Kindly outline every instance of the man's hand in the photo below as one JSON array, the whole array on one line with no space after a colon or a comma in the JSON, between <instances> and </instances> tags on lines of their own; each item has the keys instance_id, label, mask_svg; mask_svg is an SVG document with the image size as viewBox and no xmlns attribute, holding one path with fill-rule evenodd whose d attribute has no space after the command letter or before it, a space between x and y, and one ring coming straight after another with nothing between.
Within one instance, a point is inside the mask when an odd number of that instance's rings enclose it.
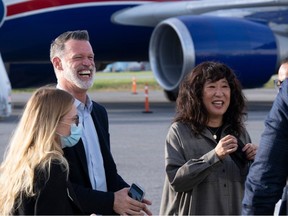
<instances>
[{"instance_id":1,"label":"man's hand","mask_svg":"<svg viewBox=\"0 0 288 216\"><path fill-rule=\"evenodd\" d=\"M114 193L114 202L113 209L117 214L124 215L144 215L145 212L148 215L152 215L151 211L147 208L147 205L151 205L151 203L149 200L143 199L143 202L140 202L131 198L128 194L129 188L124 188Z\"/></svg>"}]
</instances>

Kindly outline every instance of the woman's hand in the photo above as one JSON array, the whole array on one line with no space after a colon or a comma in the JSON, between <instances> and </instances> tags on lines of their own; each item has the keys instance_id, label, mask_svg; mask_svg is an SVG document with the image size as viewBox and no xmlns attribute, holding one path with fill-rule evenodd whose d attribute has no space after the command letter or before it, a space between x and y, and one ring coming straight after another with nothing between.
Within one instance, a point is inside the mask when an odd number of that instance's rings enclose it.
<instances>
[{"instance_id":1,"label":"woman's hand","mask_svg":"<svg viewBox=\"0 0 288 216\"><path fill-rule=\"evenodd\" d=\"M254 160L255 158L255 156L257 152L258 146L257 144L247 143L242 149L243 152L245 152L246 156L247 159L250 160Z\"/></svg>"},{"instance_id":2,"label":"woman's hand","mask_svg":"<svg viewBox=\"0 0 288 216\"><path fill-rule=\"evenodd\" d=\"M234 136L230 135L226 135L228 136L223 137L219 142L215 148L216 155L222 160L223 159L228 155L236 151L238 147L237 140Z\"/></svg>"}]
</instances>

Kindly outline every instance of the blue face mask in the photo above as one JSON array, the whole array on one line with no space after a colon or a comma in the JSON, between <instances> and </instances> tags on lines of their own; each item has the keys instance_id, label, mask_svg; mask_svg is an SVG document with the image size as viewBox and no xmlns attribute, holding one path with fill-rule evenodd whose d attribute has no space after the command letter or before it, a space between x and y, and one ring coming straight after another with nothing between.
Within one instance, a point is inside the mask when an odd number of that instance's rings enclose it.
<instances>
[{"instance_id":1,"label":"blue face mask","mask_svg":"<svg viewBox=\"0 0 288 216\"><path fill-rule=\"evenodd\" d=\"M70 135L68 136L64 136L60 135L62 148L68 147L72 147L72 146L76 145L81 137L82 133L82 126L80 123L77 127L76 124L72 124L70 127Z\"/></svg>"}]
</instances>

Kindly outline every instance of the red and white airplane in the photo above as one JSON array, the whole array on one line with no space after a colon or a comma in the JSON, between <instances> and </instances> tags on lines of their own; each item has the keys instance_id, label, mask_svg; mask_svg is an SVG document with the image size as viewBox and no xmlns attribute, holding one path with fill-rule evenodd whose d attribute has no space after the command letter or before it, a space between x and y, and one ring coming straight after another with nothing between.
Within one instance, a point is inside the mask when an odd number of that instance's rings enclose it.
<instances>
[{"instance_id":1,"label":"red and white airplane","mask_svg":"<svg viewBox=\"0 0 288 216\"><path fill-rule=\"evenodd\" d=\"M103 65L115 61L149 61L156 79L171 100L175 99L179 84L185 74L198 64L207 60L219 61L227 64L234 69L244 88L260 87L270 79L277 69L280 61L288 55L288 0L192 0L188 1L178 0L171 1L155 0L151 1L137 0L133 1L113 0L0 0L0 52L13 88L27 87L36 83L40 84L51 81L51 77L55 79L52 67L49 61L49 50L51 41L62 32L69 30L84 29L88 30L95 55L96 65ZM40 76L42 80L36 79Z\"/></svg>"}]
</instances>

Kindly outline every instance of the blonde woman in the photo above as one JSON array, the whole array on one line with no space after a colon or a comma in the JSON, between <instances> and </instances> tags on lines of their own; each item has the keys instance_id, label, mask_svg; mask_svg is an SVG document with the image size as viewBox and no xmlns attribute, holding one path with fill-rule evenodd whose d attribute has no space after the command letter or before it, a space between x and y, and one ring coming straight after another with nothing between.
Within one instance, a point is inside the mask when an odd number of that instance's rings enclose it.
<instances>
[{"instance_id":1,"label":"blonde woman","mask_svg":"<svg viewBox=\"0 0 288 216\"><path fill-rule=\"evenodd\" d=\"M49 87L42 87L35 92L27 103L26 107L15 132L5 153L3 162L0 167L0 215L6 215L19 214L23 215L46 214L81 214L81 209L67 179L69 170L68 164L63 155L63 148L72 146L77 143L80 138L82 128L78 125L79 121L76 108L74 105L74 98L68 93L62 90Z\"/></svg>"}]
</instances>

